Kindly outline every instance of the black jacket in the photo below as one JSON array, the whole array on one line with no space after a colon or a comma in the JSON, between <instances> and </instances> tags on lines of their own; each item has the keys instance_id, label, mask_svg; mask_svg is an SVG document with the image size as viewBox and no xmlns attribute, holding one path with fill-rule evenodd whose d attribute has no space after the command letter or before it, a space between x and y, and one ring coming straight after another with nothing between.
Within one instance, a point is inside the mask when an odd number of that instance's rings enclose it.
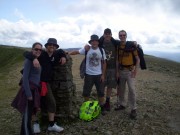
<instances>
[{"instance_id":1,"label":"black jacket","mask_svg":"<svg viewBox=\"0 0 180 135\"><path fill-rule=\"evenodd\" d=\"M55 51L51 57L49 57L48 53L46 51L42 51L41 55L38 58L39 61L42 69L41 74L41 81L46 82L50 82L52 80L53 70L53 66L58 64L60 59L63 57L67 58L66 57L66 56L65 52L61 49L59 49ZM35 58L32 54L31 52L26 52L28 51L24 52L23 56L24 54L24 58L25 57L30 60L34 60Z\"/></svg>"}]
</instances>

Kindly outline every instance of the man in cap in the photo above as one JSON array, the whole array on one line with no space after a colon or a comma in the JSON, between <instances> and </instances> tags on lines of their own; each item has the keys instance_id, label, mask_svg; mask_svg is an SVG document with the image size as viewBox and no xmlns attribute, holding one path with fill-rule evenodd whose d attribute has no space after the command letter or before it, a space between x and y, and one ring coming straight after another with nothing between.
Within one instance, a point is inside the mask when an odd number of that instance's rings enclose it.
<instances>
[{"instance_id":1,"label":"man in cap","mask_svg":"<svg viewBox=\"0 0 180 135\"><path fill-rule=\"evenodd\" d=\"M98 47L99 43L99 37L96 35L91 35L89 42L89 44L91 44L90 48L88 51L86 55L86 68L84 81L83 92L83 96L85 101L88 101L90 96L90 94L92 90L93 85L95 85L97 91L99 103L101 107L103 116L104 114L104 84L106 68L106 56L104 50L104 49ZM69 53L70 55L81 54L85 55L85 49L84 47L79 50L70 52Z\"/></svg>"},{"instance_id":2,"label":"man in cap","mask_svg":"<svg viewBox=\"0 0 180 135\"><path fill-rule=\"evenodd\" d=\"M105 106L104 106L106 111L110 111L111 107L110 109L110 99L113 87L115 90L117 86L116 71L116 50L118 43L112 36L112 34L111 29L107 28L104 31L103 35L100 39L99 42L100 40L99 46L102 46L104 49L106 54L107 60L106 79L105 77L105 87L107 87L106 90L106 99Z\"/></svg>"},{"instance_id":3,"label":"man in cap","mask_svg":"<svg viewBox=\"0 0 180 135\"><path fill-rule=\"evenodd\" d=\"M49 122L48 131L52 131L59 132L63 131L64 129L56 124L54 120L55 116L56 108L56 102L51 89L50 83L52 79L53 71L53 65L57 63L65 64L66 60L66 56L63 50L60 49L56 50L60 46L57 44L57 40L54 38L49 38L46 44L45 45L45 51L43 51L38 59L34 59L30 53L25 53L24 56L29 59L32 60L33 60L34 66L38 68L40 65L41 67L42 67L41 78L42 88L43 88L41 92L42 99L41 101L43 106L45 106L47 110L46 110L48 113ZM41 64L39 65L39 62ZM35 129L37 128L35 127L34 127Z\"/></svg>"}]
</instances>

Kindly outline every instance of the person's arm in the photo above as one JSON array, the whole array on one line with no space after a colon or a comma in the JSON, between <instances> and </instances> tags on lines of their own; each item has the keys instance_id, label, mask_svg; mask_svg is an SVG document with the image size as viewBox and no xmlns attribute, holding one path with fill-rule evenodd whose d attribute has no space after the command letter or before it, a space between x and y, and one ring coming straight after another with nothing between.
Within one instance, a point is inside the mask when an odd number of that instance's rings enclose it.
<instances>
[{"instance_id":1,"label":"person's arm","mask_svg":"<svg viewBox=\"0 0 180 135\"><path fill-rule=\"evenodd\" d=\"M24 57L33 62L34 67L39 68L40 68L40 64L38 60L32 53L33 52L25 51L23 54Z\"/></svg>"},{"instance_id":2,"label":"person's arm","mask_svg":"<svg viewBox=\"0 0 180 135\"><path fill-rule=\"evenodd\" d=\"M64 50L60 49L59 49L55 51L57 52L56 53L61 59L61 57L65 57L66 59L66 52Z\"/></svg>"},{"instance_id":3,"label":"person's arm","mask_svg":"<svg viewBox=\"0 0 180 135\"><path fill-rule=\"evenodd\" d=\"M104 49L101 50L103 51L102 54L103 58L102 63L102 72L101 81L104 82L105 80L106 72L107 64L107 60L106 55Z\"/></svg>"},{"instance_id":4,"label":"person's arm","mask_svg":"<svg viewBox=\"0 0 180 135\"><path fill-rule=\"evenodd\" d=\"M32 95L29 84L29 76L31 68L31 61L27 59L26 59L24 63L23 73L23 77L22 80L23 78L22 85L25 92L25 96L26 95L28 100L32 100Z\"/></svg>"},{"instance_id":5,"label":"person's arm","mask_svg":"<svg viewBox=\"0 0 180 135\"><path fill-rule=\"evenodd\" d=\"M133 41L133 43L137 48L138 45L136 41Z\"/></svg>"},{"instance_id":6,"label":"person's arm","mask_svg":"<svg viewBox=\"0 0 180 135\"><path fill-rule=\"evenodd\" d=\"M31 61L33 61L36 57L31 53L33 52L25 51L23 54L23 56Z\"/></svg>"},{"instance_id":7,"label":"person's arm","mask_svg":"<svg viewBox=\"0 0 180 135\"><path fill-rule=\"evenodd\" d=\"M80 54L79 50L76 50L68 52L69 55L75 55Z\"/></svg>"},{"instance_id":8,"label":"person's arm","mask_svg":"<svg viewBox=\"0 0 180 135\"><path fill-rule=\"evenodd\" d=\"M66 52L64 50L60 49L59 49L57 50L56 50L54 54L55 54L55 57L56 61L55 59L56 63L58 60L58 63L61 63L59 64L64 65L65 64L67 60L66 56Z\"/></svg>"},{"instance_id":9,"label":"person's arm","mask_svg":"<svg viewBox=\"0 0 180 135\"><path fill-rule=\"evenodd\" d=\"M132 77L135 78L137 74L139 67L140 61L139 57L137 53L137 50L134 51L136 52L133 52L135 56L136 62L134 69L133 71L132 69Z\"/></svg>"},{"instance_id":10,"label":"person's arm","mask_svg":"<svg viewBox=\"0 0 180 135\"><path fill-rule=\"evenodd\" d=\"M85 51L87 51L88 52L90 48L90 45L86 44L84 47Z\"/></svg>"},{"instance_id":11,"label":"person's arm","mask_svg":"<svg viewBox=\"0 0 180 135\"><path fill-rule=\"evenodd\" d=\"M74 55L81 54L85 54L86 51L87 53L90 49L90 45L86 44L84 47L79 50L74 50L67 53L70 55Z\"/></svg>"},{"instance_id":12,"label":"person's arm","mask_svg":"<svg viewBox=\"0 0 180 135\"><path fill-rule=\"evenodd\" d=\"M106 71L107 64L105 59L102 65L102 72L101 81L104 82L105 81Z\"/></svg>"},{"instance_id":13,"label":"person's arm","mask_svg":"<svg viewBox=\"0 0 180 135\"><path fill-rule=\"evenodd\" d=\"M117 45L116 52L116 78L118 81L120 76L119 71L119 56L118 52L119 54L118 50L118 46Z\"/></svg>"},{"instance_id":14,"label":"person's arm","mask_svg":"<svg viewBox=\"0 0 180 135\"><path fill-rule=\"evenodd\" d=\"M139 69L140 61L138 54L137 56L135 56L136 61L135 70L137 71Z\"/></svg>"}]
</instances>

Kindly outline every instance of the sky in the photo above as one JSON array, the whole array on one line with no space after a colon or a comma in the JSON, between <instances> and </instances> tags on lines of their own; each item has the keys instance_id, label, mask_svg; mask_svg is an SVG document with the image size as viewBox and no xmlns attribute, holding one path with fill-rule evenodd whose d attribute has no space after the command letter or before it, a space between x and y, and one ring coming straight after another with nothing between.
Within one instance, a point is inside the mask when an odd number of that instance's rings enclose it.
<instances>
[{"instance_id":1,"label":"sky","mask_svg":"<svg viewBox=\"0 0 180 135\"><path fill-rule=\"evenodd\" d=\"M7 45L25 47L31 47L34 42L40 42L43 44L47 43L48 38L56 38L61 48L72 48L83 47L89 41L91 34L96 34L100 37L103 33L104 29L109 28L112 30L112 36L116 39L118 39L118 32L123 29L127 31L127 40L137 41L143 48L145 52L156 50L156 51L175 52L180 52L180 0L105 0L0 0L0 45Z\"/></svg>"}]
</instances>

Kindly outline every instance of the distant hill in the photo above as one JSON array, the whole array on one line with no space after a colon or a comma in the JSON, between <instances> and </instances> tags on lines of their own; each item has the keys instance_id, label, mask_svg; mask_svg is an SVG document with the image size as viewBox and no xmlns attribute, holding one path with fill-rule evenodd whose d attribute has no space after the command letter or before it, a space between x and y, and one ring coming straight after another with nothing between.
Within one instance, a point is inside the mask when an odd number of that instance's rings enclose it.
<instances>
[{"instance_id":1,"label":"distant hill","mask_svg":"<svg viewBox=\"0 0 180 135\"><path fill-rule=\"evenodd\" d=\"M64 49L62 50L68 51L79 50L81 48L66 48L68 49Z\"/></svg>"},{"instance_id":2,"label":"distant hill","mask_svg":"<svg viewBox=\"0 0 180 135\"><path fill-rule=\"evenodd\" d=\"M164 58L170 60L175 61L180 63L180 52L169 52L155 51L145 51L146 54L152 55L157 57Z\"/></svg>"},{"instance_id":3,"label":"distant hill","mask_svg":"<svg viewBox=\"0 0 180 135\"><path fill-rule=\"evenodd\" d=\"M23 59L23 55L22 55L25 50L30 50L30 48L15 47L13 46L0 45L0 72L2 72L9 69L12 65L18 63L18 62L22 62L24 58ZM179 69L180 63L179 63L169 60L163 58L159 58L154 56L149 55L145 55L145 58L148 68L154 67L153 66L157 68L164 67L171 67L171 69ZM81 48L70 48L66 49L62 49L66 51L78 50ZM159 66L156 66L157 65Z\"/></svg>"}]
</instances>

